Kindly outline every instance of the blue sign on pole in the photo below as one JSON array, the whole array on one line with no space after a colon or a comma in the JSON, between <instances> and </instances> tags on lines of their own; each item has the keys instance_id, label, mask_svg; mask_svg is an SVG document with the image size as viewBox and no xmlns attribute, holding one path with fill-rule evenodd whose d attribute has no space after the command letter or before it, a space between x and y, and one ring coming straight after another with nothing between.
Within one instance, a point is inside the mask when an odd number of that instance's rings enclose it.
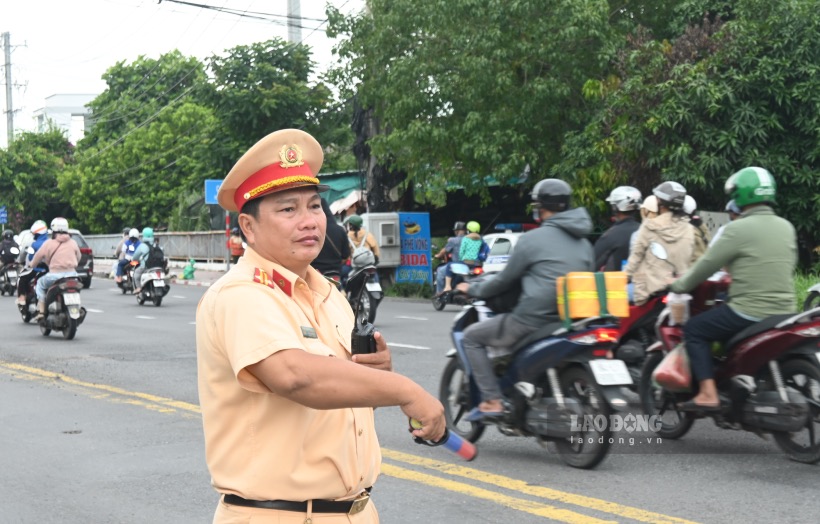
<instances>
[{"instance_id":1,"label":"blue sign on pole","mask_svg":"<svg viewBox=\"0 0 820 524\"><path fill-rule=\"evenodd\" d=\"M223 180L205 180L205 204L218 204L217 194Z\"/></svg>"},{"instance_id":2,"label":"blue sign on pole","mask_svg":"<svg viewBox=\"0 0 820 524\"><path fill-rule=\"evenodd\" d=\"M6 206L0 206L0 224L6 224L8 219Z\"/></svg>"},{"instance_id":3,"label":"blue sign on pole","mask_svg":"<svg viewBox=\"0 0 820 524\"><path fill-rule=\"evenodd\" d=\"M431 243L429 217L429 213L409 213L399 212L400 242L400 264L396 270L396 282L432 283L431 249Z\"/></svg>"}]
</instances>

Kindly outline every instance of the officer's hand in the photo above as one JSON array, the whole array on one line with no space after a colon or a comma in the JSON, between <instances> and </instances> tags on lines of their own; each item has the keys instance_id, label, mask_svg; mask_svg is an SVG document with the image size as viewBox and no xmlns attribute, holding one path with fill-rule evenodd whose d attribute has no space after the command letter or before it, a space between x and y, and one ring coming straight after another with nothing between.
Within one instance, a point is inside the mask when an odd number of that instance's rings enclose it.
<instances>
[{"instance_id":1,"label":"officer's hand","mask_svg":"<svg viewBox=\"0 0 820 524\"><path fill-rule=\"evenodd\" d=\"M438 441L443 437L446 427L446 422L444 418L444 409L441 403L434 397L419 387L420 393L414 396L414 400L407 404L401 406L402 411L409 417L421 422L421 429L412 430L413 435L429 441Z\"/></svg>"},{"instance_id":2,"label":"officer's hand","mask_svg":"<svg viewBox=\"0 0 820 524\"><path fill-rule=\"evenodd\" d=\"M375 353L363 354L357 354L352 356L353 362L377 369L388 371L392 371L392 359L391 354L386 342L380 332L376 331L374 335L377 350Z\"/></svg>"}]
</instances>

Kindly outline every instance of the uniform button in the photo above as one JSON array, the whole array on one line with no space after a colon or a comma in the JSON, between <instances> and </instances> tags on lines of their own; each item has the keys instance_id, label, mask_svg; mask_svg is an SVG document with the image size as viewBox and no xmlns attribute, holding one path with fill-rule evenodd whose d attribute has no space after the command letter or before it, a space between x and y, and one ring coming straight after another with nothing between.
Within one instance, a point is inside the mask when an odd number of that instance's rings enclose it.
<instances>
[{"instance_id":1,"label":"uniform button","mask_svg":"<svg viewBox=\"0 0 820 524\"><path fill-rule=\"evenodd\" d=\"M358 434L360 436L362 436L363 432L363 430L361 429L359 429Z\"/></svg>"},{"instance_id":2,"label":"uniform button","mask_svg":"<svg viewBox=\"0 0 820 524\"><path fill-rule=\"evenodd\" d=\"M360 481L363 481L363 476L360 476Z\"/></svg>"}]
</instances>

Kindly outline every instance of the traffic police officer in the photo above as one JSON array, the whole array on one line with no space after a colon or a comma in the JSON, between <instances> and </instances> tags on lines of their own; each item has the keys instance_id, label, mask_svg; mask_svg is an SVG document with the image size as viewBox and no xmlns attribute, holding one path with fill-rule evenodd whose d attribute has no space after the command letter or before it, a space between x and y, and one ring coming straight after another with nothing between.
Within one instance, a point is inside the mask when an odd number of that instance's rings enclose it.
<instances>
[{"instance_id":1,"label":"traffic police officer","mask_svg":"<svg viewBox=\"0 0 820 524\"><path fill-rule=\"evenodd\" d=\"M216 523L247 522L310 523L321 513L321 523L376 523L379 517L368 496L379 472L381 457L374 426L373 407L398 405L407 416L421 421L423 427L412 434L427 440L441 439L445 430L442 404L414 382L392 371L389 348L380 334L376 334L377 353L350 355L350 335L354 325L353 313L343 295L309 264L319 254L325 238L326 220L318 193L326 189L317 178L323 159L322 148L312 136L300 130L286 129L269 134L249 149L238 161L221 185L217 200L227 211L240 212L238 222L248 246L240 261L208 289L197 308L196 325L199 395L204 427L206 458L214 487L222 496L214 517Z\"/></svg>"}]
</instances>

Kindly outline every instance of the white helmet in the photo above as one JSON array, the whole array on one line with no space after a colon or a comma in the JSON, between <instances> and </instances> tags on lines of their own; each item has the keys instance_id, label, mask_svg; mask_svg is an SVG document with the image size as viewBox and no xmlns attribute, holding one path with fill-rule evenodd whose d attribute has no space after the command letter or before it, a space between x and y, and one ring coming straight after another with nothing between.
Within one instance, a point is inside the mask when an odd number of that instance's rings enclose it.
<instances>
[{"instance_id":1,"label":"white helmet","mask_svg":"<svg viewBox=\"0 0 820 524\"><path fill-rule=\"evenodd\" d=\"M659 203L672 210L678 210L682 209L687 191L680 183L672 181L667 181L662 183L653 189L653 194L659 199Z\"/></svg>"},{"instance_id":2,"label":"white helmet","mask_svg":"<svg viewBox=\"0 0 820 524\"><path fill-rule=\"evenodd\" d=\"M139 238L140 234L139 230L135 228L131 228L128 234L129 238Z\"/></svg>"},{"instance_id":3,"label":"white helmet","mask_svg":"<svg viewBox=\"0 0 820 524\"><path fill-rule=\"evenodd\" d=\"M697 209L697 204L694 198L687 194L684 198L683 209L684 213L688 215L692 215Z\"/></svg>"},{"instance_id":4,"label":"white helmet","mask_svg":"<svg viewBox=\"0 0 820 524\"><path fill-rule=\"evenodd\" d=\"M37 220L31 225L30 232L35 235L41 233L45 233L47 229L46 223L42 220Z\"/></svg>"},{"instance_id":5,"label":"white helmet","mask_svg":"<svg viewBox=\"0 0 820 524\"><path fill-rule=\"evenodd\" d=\"M637 210L641 204L642 196L639 190L630 186L619 186L614 189L606 199L609 203L619 211L624 212Z\"/></svg>"},{"instance_id":6,"label":"white helmet","mask_svg":"<svg viewBox=\"0 0 820 524\"><path fill-rule=\"evenodd\" d=\"M68 222L65 218L61 217L55 217L51 222L50 228L53 233L62 232L67 234L69 227Z\"/></svg>"}]
</instances>

